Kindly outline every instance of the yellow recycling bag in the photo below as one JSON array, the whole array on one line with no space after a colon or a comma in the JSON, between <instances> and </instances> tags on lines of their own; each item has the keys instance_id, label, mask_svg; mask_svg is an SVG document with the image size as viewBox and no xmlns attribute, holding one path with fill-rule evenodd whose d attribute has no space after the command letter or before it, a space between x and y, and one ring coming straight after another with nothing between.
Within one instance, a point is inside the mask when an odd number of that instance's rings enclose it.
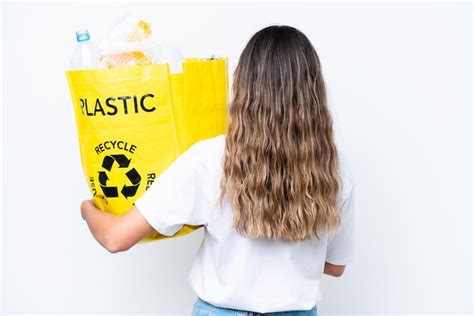
<instances>
[{"instance_id":1,"label":"yellow recycling bag","mask_svg":"<svg viewBox=\"0 0 474 316\"><path fill-rule=\"evenodd\" d=\"M121 215L128 211L132 205L152 184L155 179L182 153L197 141L225 133L227 122L227 95L228 89L227 58L209 59L187 58L183 61L183 73L170 74L168 64L156 64L92 70L79 70L65 71L74 106L83 171L95 203L101 210ZM173 237L185 235L201 226L186 225ZM139 243L170 237L153 232Z\"/></svg>"}]
</instances>

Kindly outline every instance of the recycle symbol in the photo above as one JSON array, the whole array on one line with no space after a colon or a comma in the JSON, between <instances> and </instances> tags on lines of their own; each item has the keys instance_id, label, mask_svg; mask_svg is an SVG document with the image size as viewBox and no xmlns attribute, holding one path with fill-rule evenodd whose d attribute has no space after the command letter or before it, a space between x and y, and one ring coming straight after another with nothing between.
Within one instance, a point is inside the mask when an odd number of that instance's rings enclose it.
<instances>
[{"instance_id":1,"label":"recycle symbol","mask_svg":"<svg viewBox=\"0 0 474 316\"><path fill-rule=\"evenodd\" d=\"M140 184L141 177L135 168L132 168L125 173L128 179L131 183L131 185L124 185L121 190L121 194L127 199L135 195ZM109 155L105 156L103 160L102 167L106 170L110 172L113 166L118 164L118 168L128 168L130 164L131 159L127 159L126 155L120 154L113 155ZM118 187L114 186L107 186L107 182L109 178L106 171L98 171L98 177L100 185L105 197L118 197Z\"/></svg>"}]
</instances>

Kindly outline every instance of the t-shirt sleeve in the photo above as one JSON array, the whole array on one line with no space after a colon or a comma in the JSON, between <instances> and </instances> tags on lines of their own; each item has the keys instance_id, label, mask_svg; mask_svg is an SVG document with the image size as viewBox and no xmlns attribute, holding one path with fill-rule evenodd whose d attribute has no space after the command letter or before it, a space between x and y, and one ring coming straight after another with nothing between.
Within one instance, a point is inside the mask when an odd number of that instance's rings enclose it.
<instances>
[{"instance_id":1,"label":"t-shirt sleeve","mask_svg":"<svg viewBox=\"0 0 474 316\"><path fill-rule=\"evenodd\" d=\"M354 183L352 182L349 194L342 204L340 209L341 219L341 223L340 230L335 235L328 239L328 242L326 254L326 262L336 265L345 265L354 261L355 255L355 226L354 203Z\"/></svg>"},{"instance_id":2,"label":"t-shirt sleeve","mask_svg":"<svg viewBox=\"0 0 474 316\"><path fill-rule=\"evenodd\" d=\"M144 217L155 230L164 235L171 236L178 232L184 224L193 225L204 225L208 223L209 211L210 205L208 195L205 189L209 186L204 183L205 177L205 172L198 142L192 146L178 157L170 166L161 173L153 183L135 203L135 205Z\"/></svg>"}]
</instances>

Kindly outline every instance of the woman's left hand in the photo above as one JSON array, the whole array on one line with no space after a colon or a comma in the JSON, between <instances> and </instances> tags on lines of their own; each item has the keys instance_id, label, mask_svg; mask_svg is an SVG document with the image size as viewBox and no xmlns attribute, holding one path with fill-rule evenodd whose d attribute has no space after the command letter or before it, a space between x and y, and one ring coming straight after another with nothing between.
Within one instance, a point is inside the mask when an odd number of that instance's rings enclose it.
<instances>
[{"instance_id":1,"label":"woman's left hand","mask_svg":"<svg viewBox=\"0 0 474 316\"><path fill-rule=\"evenodd\" d=\"M81 204L81 208L80 206L81 212L81 216L85 221L86 219L86 215L89 210L91 209L95 210L94 209L98 210L95 205L93 199L88 199L90 200L84 200Z\"/></svg>"},{"instance_id":2,"label":"woman's left hand","mask_svg":"<svg viewBox=\"0 0 474 316\"><path fill-rule=\"evenodd\" d=\"M153 229L147 221L142 215L136 206L132 206L124 215L120 216L112 214L108 212L102 211L95 206L93 199L85 200L81 203L81 217L86 221L89 228L95 239L105 248L110 252L113 253L127 250L151 233Z\"/></svg>"}]
</instances>

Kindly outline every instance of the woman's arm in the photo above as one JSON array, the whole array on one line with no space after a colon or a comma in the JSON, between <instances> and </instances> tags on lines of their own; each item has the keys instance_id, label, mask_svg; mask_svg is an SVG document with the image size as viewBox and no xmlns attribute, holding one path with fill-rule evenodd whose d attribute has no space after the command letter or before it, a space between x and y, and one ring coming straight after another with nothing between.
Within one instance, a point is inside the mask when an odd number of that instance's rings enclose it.
<instances>
[{"instance_id":1,"label":"woman's arm","mask_svg":"<svg viewBox=\"0 0 474 316\"><path fill-rule=\"evenodd\" d=\"M134 205L128 212L121 216L116 215L99 210L94 204L92 200L84 200L81 205L81 213L82 217L87 223L91 232L96 240L105 248L110 252L114 253L128 250L134 245L151 233L153 229Z\"/></svg>"},{"instance_id":2,"label":"woman's arm","mask_svg":"<svg viewBox=\"0 0 474 316\"><path fill-rule=\"evenodd\" d=\"M341 277L345 269L345 265L334 265L330 263L326 262L325 261L324 272L324 273L335 277Z\"/></svg>"}]
</instances>

